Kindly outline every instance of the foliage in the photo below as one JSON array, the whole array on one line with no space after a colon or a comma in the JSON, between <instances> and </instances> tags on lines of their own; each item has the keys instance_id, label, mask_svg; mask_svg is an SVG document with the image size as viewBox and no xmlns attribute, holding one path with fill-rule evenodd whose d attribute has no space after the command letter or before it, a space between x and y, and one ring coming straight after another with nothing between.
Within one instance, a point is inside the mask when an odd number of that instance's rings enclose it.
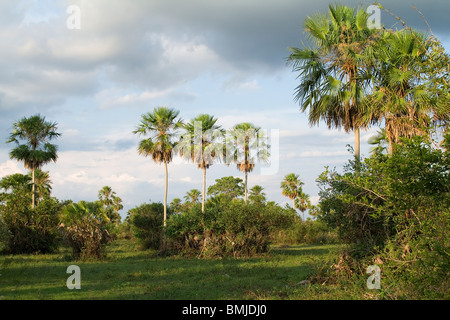
<instances>
[{"instance_id":1,"label":"foliage","mask_svg":"<svg viewBox=\"0 0 450 320\"><path fill-rule=\"evenodd\" d=\"M220 194L224 194L226 196L230 199L235 199L244 195L244 189L243 180L239 178L236 178L232 176L223 177L215 180L217 182L209 187L207 192L208 196L216 196Z\"/></svg>"},{"instance_id":2,"label":"foliage","mask_svg":"<svg viewBox=\"0 0 450 320\"><path fill-rule=\"evenodd\" d=\"M31 202L33 209L35 205L35 171L43 165L52 161L56 163L57 157L57 146L50 143L51 140L60 136L61 134L57 132L57 124L45 120L45 117L41 117L40 115L35 115L28 118L25 117L13 124L13 131L6 143L15 143L16 147L10 152L10 158L15 159L19 161L23 161L25 168L30 169L32 173L32 200Z\"/></svg>"},{"instance_id":3,"label":"foliage","mask_svg":"<svg viewBox=\"0 0 450 320\"><path fill-rule=\"evenodd\" d=\"M122 203L122 199L116 195L116 191L115 193L110 186L105 186L98 192L98 197L101 204L103 204L105 210L108 218L111 222L118 225L121 219L119 212L123 207Z\"/></svg>"},{"instance_id":4,"label":"foliage","mask_svg":"<svg viewBox=\"0 0 450 320\"><path fill-rule=\"evenodd\" d=\"M212 201L209 202L203 215L198 205L190 210L179 215L173 216L169 221L167 231L170 246L176 253L195 254L202 257L229 256L237 257L257 255L268 251L271 240L270 235L274 230L288 226L293 220L293 215L290 210L286 210L277 205L246 204L243 200L232 200L225 204Z\"/></svg>"},{"instance_id":5,"label":"foliage","mask_svg":"<svg viewBox=\"0 0 450 320\"><path fill-rule=\"evenodd\" d=\"M61 209L62 205L59 201L53 198L46 197L33 208L30 205L30 194L25 190L21 189L9 194L3 194L1 198L0 211L0 220L5 250L10 253L46 253L54 251L58 245L58 215Z\"/></svg>"},{"instance_id":6,"label":"foliage","mask_svg":"<svg viewBox=\"0 0 450 320\"><path fill-rule=\"evenodd\" d=\"M261 204L265 204L266 202L266 195L263 191L264 188L263 187L259 185L254 185L250 190L249 197L248 197L250 202L252 203Z\"/></svg>"},{"instance_id":7,"label":"foliage","mask_svg":"<svg viewBox=\"0 0 450 320\"><path fill-rule=\"evenodd\" d=\"M296 216L293 223L288 227L273 234L274 243L281 245L313 244L335 244L339 242L335 228L331 227L321 220L314 220L308 219L304 221L300 217Z\"/></svg>"},{"instance_id":8,"label":"foliage","mask_svg":"<svg viewBox=\"0 0 450 320\"><path fill-rule=\"evenodd\" d=\"M158 250L161 246L164 234L163 222L164 212L164 205L158 202L159 203L145 203L129 210L127 219L130 224L135 237L139 242L143 249L153 249ZM169 207L168 214L169 218L172 213Z\"/></svg>"},{"instance_id":9,"label":"foliage","mask_svg":"<svg viewBox=\"0 0 450 320\"><path fill-rule=\"evenodd\" d=\"M450 201L450 170L449 153L440 149L433 149L430 144L418 136L398 144L391 156L376 154L364 161L358 171L350 164L343 175L327 170L320 176L319 181L321 186L319 207L320 211L318 218L337 227L340 238L351 245L349 260L354 259L360 268L365 264L382 264L383 272L388 274L387 279L393 283L397 281L396 288L392 287L390 294L394 296L401 290L413 296L432 292L437 296L443 297L448 287L450 258L448 252L450 244L448 238L450 212L448 208Z\"/></svg>"},{"instance_id":10,"label":"foliage","mask_svg":"<svg viewBox=\"0 0 450 320\"><path fill-rule=\"evenodd\" d=\"M105 245L112 240L110 233L112 224L101 202L93 202L79 201L81 202L68 204L64 209L61 215L61 220L60 229L64 239L72 249L72 254L75 259L90 259L88 258L101 259L105 257Z\"/></svg>"}]
</instances>

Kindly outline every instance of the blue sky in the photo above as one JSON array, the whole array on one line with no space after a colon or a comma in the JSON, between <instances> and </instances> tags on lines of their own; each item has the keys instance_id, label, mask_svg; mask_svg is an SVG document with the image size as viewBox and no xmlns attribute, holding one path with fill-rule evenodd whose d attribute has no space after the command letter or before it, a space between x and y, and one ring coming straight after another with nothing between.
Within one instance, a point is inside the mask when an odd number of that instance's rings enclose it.
<instances>
[{"instance_id":1,"label":"blue sky","mask_svg":"<svg viewBox=\"0 0 450 320\"><path fill-rule=\"evenodd\" d=\"M200 113L213 114L225 129L244 121L252 122L268 132L279 132L279 166L275 174L263 175L260 169L268 167L259 163L249 177L249 186L262 185L269 199L282 204L288 201L281 195L280 182L287 173L299 174L314 204L318 201L316 179L326 166L336 167L339 171L352 156L347 150L346 144L353 145L353 134L335 130L327 130L324 124L311 128L292 96L297 83L296 76L285 63L289 46L300 46L304 38L302 24L305 16L326 11L329 1L275 0L208 1L204 0L138 1L99 0L37 1L0 1L0 126L0 141L6 141L14 121L38 113L57 123L62 136L55 142L59 147L59 160L42 168L49 171L53 182L53 195L60 199L95 200L99 189L108 184L124 200L123 218L129 209L144 202L163 200L164 169L136 152L139 137L132 134L142 114L162 105L178 109L182 118L188 121ZM390 9L415 28L426 29L426 24L412 7L414 5L423 12L434 32L449 50L450 44L448 22L449 2L445 0L425 1L382 1L385 7ZM202 173L191 163L176 158L169 168L169 202L176 197L182 198L190 189L202 187ZM9 159L10 145L0 143L0 176L25 171L23 164ZM207 172L207 185L213 184L215 179L225 176L243 176L234 165L214 164ZM81 30L67 29L67 8L71 5L79 6L81 14ZM361 131L362 155L369 155L367 139L375 133L377 128ZM381 23L390 28L396 22L383 12ZM370 1L341 1L345 4L368 7Z\"/></svg>"}]
</instances>

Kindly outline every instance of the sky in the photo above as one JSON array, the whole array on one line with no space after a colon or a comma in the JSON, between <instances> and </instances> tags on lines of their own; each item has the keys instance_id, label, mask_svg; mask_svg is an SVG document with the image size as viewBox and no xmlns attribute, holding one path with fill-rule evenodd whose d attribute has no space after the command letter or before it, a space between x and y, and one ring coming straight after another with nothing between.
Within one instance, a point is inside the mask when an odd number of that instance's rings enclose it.
<instances>
[{"instance_id":1,"label":"sky","mask_svg":"<svg viewBox=\"0 0 450 320\"><path fill-rule=\"evenodd\" d=\"M346 145L353 146L354 134L336 130L328 130L324 123L314 127L309 126L306 114L300 112L293 95L298 82L297 76L286 63L290 47L302 47L306 40L303 25L306 16L327 12L329 0L306 1L302 0L133 0L38 0L18 1L0 0L0 177L19 172L26 173L22 163L8 157L14 145L6 143L14 122L37 113L56 124L61 135L54 143L58 145L58 162L45 165L42 170L49 171L53 186L52 195L62 200L95 201L102 186L109 185L123 201L122 217L126 216L128 210L145 202L162 202L164 193L164 167L138 154L137 147L142 137L133 134L143 115L158 106L165 106L179 110L181 118L187 121L203 113L214 115L225 130L241 122L252 122L267 133L272 147L272 156L268 165L257 162L254 171L249 174L249 187L261 184L268 199L284 205L291 202L281 194L280 182L287 173L297 173L304 183L303 188L315 205L319 200L316 180L326 166L340 171L352 156ZM449 0L399 0L379 2L416 29L428 31L427 23L413 7L417 7L424 15L432 31L441 41L448 52L450 45ZM190 162L177 157L169 166L168 202L177 197L182 199L190 189L202 189L202 171ZM244 177L235 165L216 163L207 170L207 187L223 176ZM361 131L361 152L363 157L369 156L370 147L366 141L378 131L378 127ZM390 14L381 11L381 24L387 27L402 27ZM372 1L349 1L334 2L366 9Z\"/></svg>"}]
</instances>

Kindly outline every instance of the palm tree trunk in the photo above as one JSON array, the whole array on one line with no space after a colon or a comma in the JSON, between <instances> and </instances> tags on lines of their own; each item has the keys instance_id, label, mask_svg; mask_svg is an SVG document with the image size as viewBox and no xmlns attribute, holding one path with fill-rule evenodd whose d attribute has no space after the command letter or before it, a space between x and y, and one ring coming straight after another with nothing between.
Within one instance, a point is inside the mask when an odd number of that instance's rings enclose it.
<instances>
[{"instance_id":1,"label":"palm tree trunk","mask_svg":"<svg viewBox=\"0 0 450 320\"><path fill-rule=\"evenodd\" d=\"M32 207L34 210L35 206L35 169L32 169Z\"/></svg>"},{"instance_id":2,"label":"palm tree trunk","mask_svg":"<svg viewBox=\"0 0 450 320\"><path fill-rule=\"evenodd\" d=\"M202 213L206 212L205 211L205 206L206 190L206 167L204 167L203 170L203 181L202 204Z\"/></svg>"},{"instance_id":3,"label":"palm tree trunk","mask_svg":"<svg viewBox=\"0 0 450 320\"><path fill-rule=\"evenodd\" d=\"M359 127L354 129L355 139L355 153L356 161L359 165L360 159L360 129Z\"/></svg>"},{"instance_id":4,"label":"palm tree trunk","mask_svg":"<svg viewBox=\"0 0 450 320\"><path fill-rule=\"evenodd\" d=\"M164 203L164 227L166 227L167 213L167 202L168 184L168 171L167 162L164 162L165 168L165 186Z\"/></svg>"},{"instance_id":5,"label":"palm tree trunk","mask_svg":"<svg viewBox=\"0 0 450 320\"><path fill-rule=\"evenodd\" d=\"M293 200L293 209L296 210L295 197Z\"/></svg>"},{"instance_id":6,"label":"palm tree trunk","mask_svg":"<svg viewBox=\"0 0 450 320\"><path fill-rule=\"evenodd\" d=\"M248 189L247 185L248 177L247 178L248 174L246 170L245 171L244 187L245 188L244 193L245 191L245 203L247 203L248 195Z\"/></svg>"}]
</instances>

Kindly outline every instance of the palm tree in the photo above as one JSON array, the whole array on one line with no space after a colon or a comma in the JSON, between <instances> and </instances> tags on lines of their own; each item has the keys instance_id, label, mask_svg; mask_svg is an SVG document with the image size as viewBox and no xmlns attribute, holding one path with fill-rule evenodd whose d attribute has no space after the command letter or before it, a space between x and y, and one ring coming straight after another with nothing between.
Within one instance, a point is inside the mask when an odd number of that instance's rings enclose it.
<instances>
[{"instance_id":1,"label":"palm tree","mask_svg":"<svg viewBox=\"0 0 450 320\"><path fill-rule=\"evenodd\" d=\"M380 129L375 136L370 137L368 140L368 144L373 145L375 146L371 148L370 153L373 155L380 155L386 152L388 149L386 146L387 139L386 136L386 130L384 129Z\"/></svg>"},{"instance_id":2,"label":"palm tree","mask_svg":"<svg viewBox=\"0 0 450 320\"><path fill-rule=\"evenodd\" d=\"M304 183L299 179L299 175L293 174L295 173L291 173L286 175L284 179L281 183L282 194L287 197L293 201L293 206L294 210L297 209L297 198L301 196L303 192L302 190L302 186Z\"/></svg>"},{"instance_id":3,"label":"palm tree","mask_svg":"<svg viewBox=\"0 0 450 320\"><path fill-rule=\"evenodd\" d=\"M13 124L13 131L7 141L7 143L15 142L17 146L10 152L10 158L15 159L19 161L23 161L26 168L31 170L32 180L32 208L35 208L35 171L51 161L56 162L57 158L57 146L50 143L51 140L60 136L61 134L57 132L57 123L45 121L45 117L41 117L40 115L35 115L28 118L25 117Z\"/></svg>"},{"instance_id":4,"label":"palm tree","mask_svg":"<svg viewBox=\"0 0 450 320\"><path fill-rule=\"evenodd\" d=\"M311 203L309 197L310 196L302 191L294 201L297 209L298 208L303 214L307 209L310 209L311 207ZM303 215L303 219L304 221L304 217Z\"/></svg>"},{"instance_id":5,"label":"palm tree","mask_svg":"<svg viewBox=\"0 0 450 320\"><path fill-rule=\"evenodd\" d=\"M25 189L27 193L30 192L31 194L31 183L32 179L30 175L25 175L20 173L17 173L9 175L3 177L0 181L0 189L2 189L6 192L10 191L13 193L18 190L20 190Z\"/></svg>"},{"instance_id":6,"label":"palm tree","mask_svg":"<svg viewBox=\"0 0 450 320\"><path fill-rule=\"evenodd\" d=\"M187 192L185 197L184 197L186 201L188 201L192 203L198 203L199 199L201 195L201 192L197 189L191 189L191 190Z\"/></svg>"},{"instance_id":7,"label":"palm tree","mask_svg":"<svg viewBox=\"0 0 450 320\"><path fill-rule=\"evenodd\" d=\"M360 158L360 127L365 127L377 120L372 116L365 116L362 122L362 115L368 113L366 106L361 101L367 89L368 81L367 68L369 57L362 54L378 37L378 31L367 28L368 14L362 9L355 9L340 5L329 5L329 14L309 17L305 20L305 28L309 38L317 49L302 48L290 48L291 53L287 61L294 71L299 73L298 78L302 79L295 92L295 99L300 102L301 111L305 112L309 108L309 125L317 125L323 119L329 128L343 128L345 132L354 131L355 137L355 156L358 163Z\"/></svg>"},{"instance_id":8,"label":"palm tree","mask_svg":"<svg viewBox=\"0 0 450 320\"><path fill-rule=\"evenodd\" d=\"M202 206L202 213L205 209L206 191L206 170L216 161L223 157L225 151L223 137L224 132L219 125L215 125L218 119L211 115L206 114L202 114L183 125L185 132L177 146L177 150L181 156L193 161L193 162L197 164L197 167L203 170Z\"/></svg>"},{"instance_id":9,"label":"palm tree","mask_svg":"<svg viewBox=\"0 0 450 320\"><path fill-rule=\"evenodd\" d=\"M36 195L38 196L38 201L39 201L45 197L50 195L52 189L51 182L48 171L45 172L39 169L36 169L35 174Z\"/></svg>"},{"instance_id":10,"label":"palm tree","mask_svg":"<svg viewBox=\"0 0 450 320\"><path fill-rule=\"evenodd\" d=\"M146 156L151 156L153 161L157 163L164 163L165 171L165 182L164 205L164 227L166 226L167 214L168 173L168 168L167 166L172 160L176 143L174 142L176 130L181 126L181 119L178 119L179 111L165 107L156 107L153 111L143 115L140 123L137 128L133 133L141 135L152 135L148 138L140 141L138 149L139 154Z\"/></svg>"},{"instance_id":11,"label":"palm tree","mask_svg":"<svg viewBox=\"0 0 450 320\"><path fill-rule=\"evenodd\" d=\"M99 200L107 207L109 208L110 207L113 205L113 201L112 197L114 197L116 193L114 192L110 186L105 186L99 191L98 196Z\"/></svg>"},{"instance_id":12,"label":"palm tree","mask_svg":"<svg viewBox=\"0 0 450 320\"><path fill-rule=\"evenodd\" d=\"M248 197L251 202L256 203L261 203L259 204L265 203L266 199L266 195L263 191L264 188L263 187L259 185L254 185L250 190L249 197Z\"/></svg>"},{"instance_id":13,"label":"palm tree","mask_svg":"<svg viewBox=\"0 0 450 320\"><path fill-rule=\"evenodd\" d=\"M386 31L383 40L379 42L374 51L376 60L371 70L372 80L374 84L374 89L372 94L366 97L366 102L380 121L384 121L385 127L385 138L389 144L388 153L392 154L395 144L399 143L401 137L409 137L428 134L428 129L434 115L438 114L437 101L433 101L431 94L426 88L424 79L431 78L427 73L427 54L430 44L424 34L411 30L404 29L399 31Z\"/></svg>"},{"instance_id":14,"label":"palm tree","mask_svg":"<svg viewBox=\"0 0 450 320\"><path fill-rule=\"evenodd\" d=\"M233 147L233 160L237 165L237 169L244 173L244 199L247 203L248 195L248 173L254 169L256 159L266 161L270 155L264 142L263 136L261 128L255 126L251 123L246 122L235 125L231 131L232 140L231 145ZM257 151L253 157L251 154L252 150Z\"/></svg>"}]
</instances>

